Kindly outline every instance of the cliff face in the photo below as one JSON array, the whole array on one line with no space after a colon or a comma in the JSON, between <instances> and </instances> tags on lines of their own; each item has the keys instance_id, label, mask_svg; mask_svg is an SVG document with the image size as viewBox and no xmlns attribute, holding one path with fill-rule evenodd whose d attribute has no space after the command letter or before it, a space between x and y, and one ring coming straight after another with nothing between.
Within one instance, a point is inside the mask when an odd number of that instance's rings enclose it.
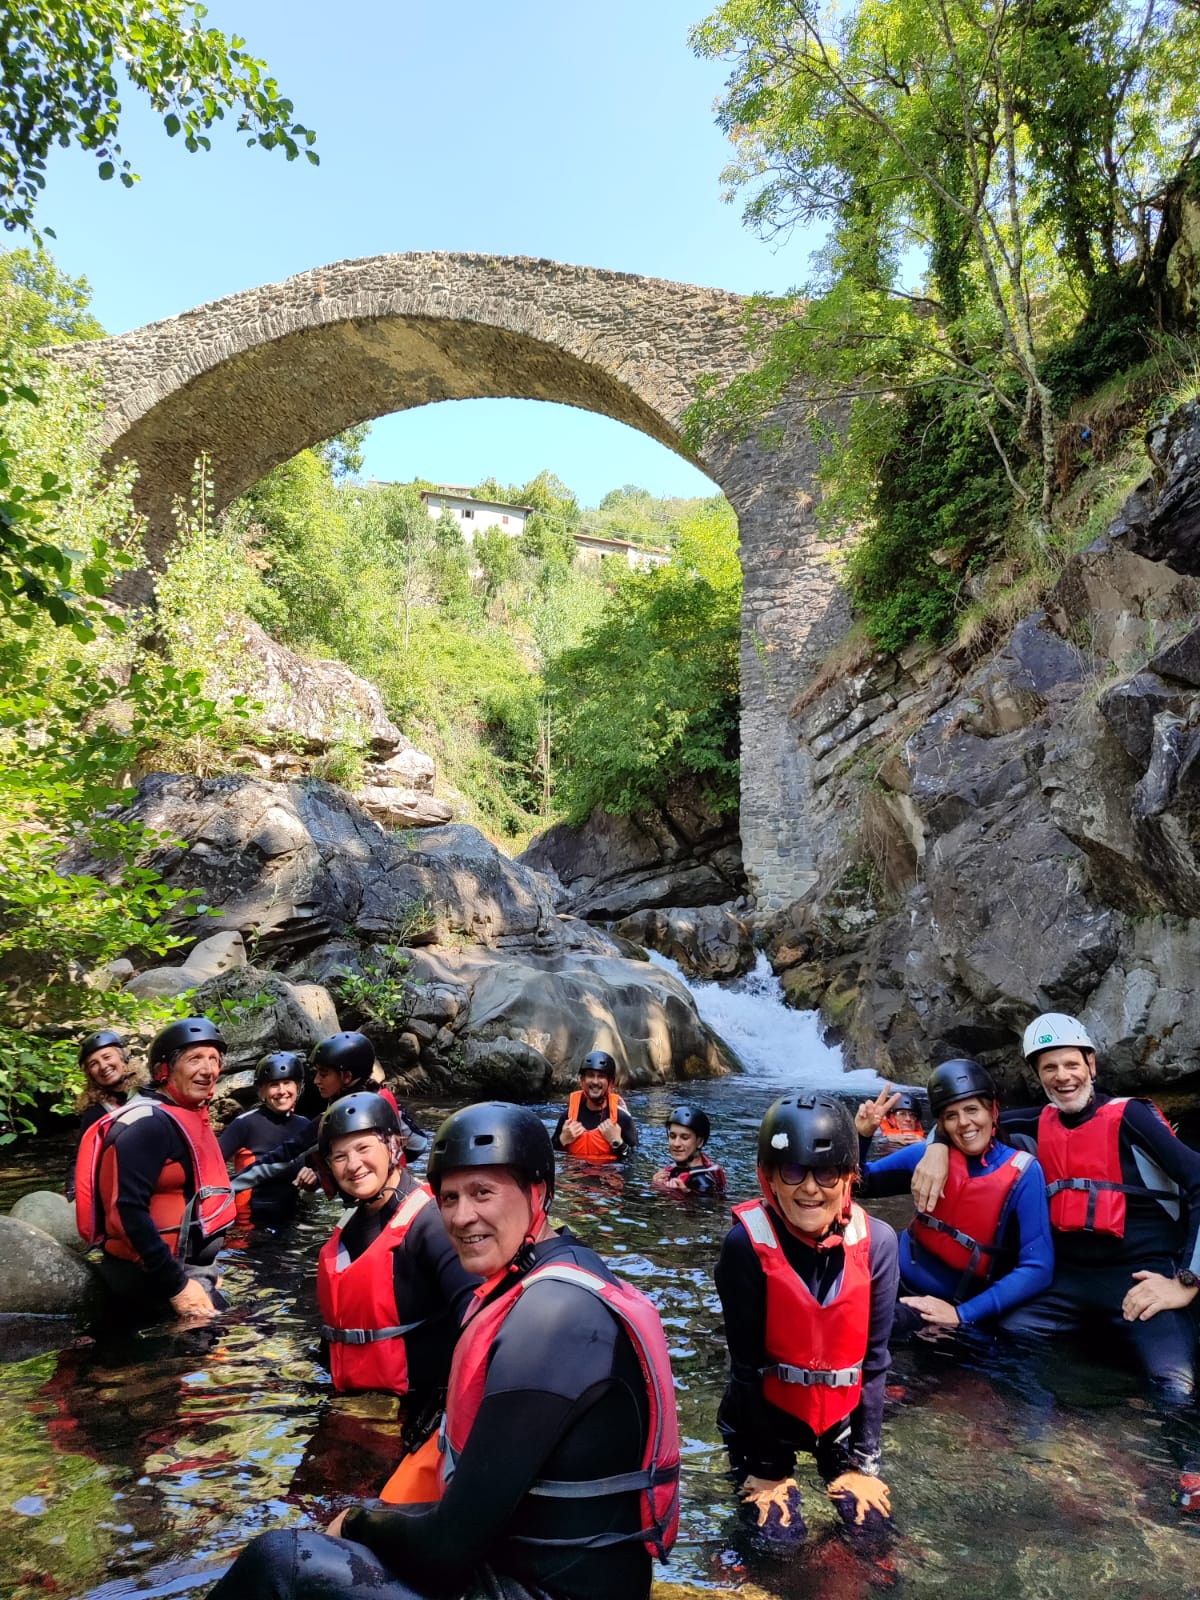
<instances>
[{"instance_id":1,"label":"cliff face","mask_svg":"<svg viewBox=\"0 0 1200 1600\"><path fill-rule=\"evenodd\" d=\"M797 1004L820 1004L859 1063L915 1083L950 1055L975 1054L995 1068L1009 1093L1022 1087L1019 1034L1035 1012L1057 1008L1083 1016L1105 1054L1109 1087L1161 1088L1200 1071L1200 801L1200 405L1190 405L1148 438L1153 471L1103 538L1069 561L1044 610L1024 618L992 658L969 665L952 654L880 659L799 702L792 725L815 759L820 809L842 838L813 892L777 920L769 942L772 960Z\"/></svg>"}]
</instances>

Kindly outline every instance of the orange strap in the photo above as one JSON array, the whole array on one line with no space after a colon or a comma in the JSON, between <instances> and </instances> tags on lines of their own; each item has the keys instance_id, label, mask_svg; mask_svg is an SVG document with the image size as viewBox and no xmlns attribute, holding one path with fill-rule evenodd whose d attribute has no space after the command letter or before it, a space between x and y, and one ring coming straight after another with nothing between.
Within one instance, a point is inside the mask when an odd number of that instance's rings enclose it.
<instances>
[{"instance_id":1,"label":"orange strap","mask_svg":"<svg viewBox=\"0 0 1200 1600\"><path fill-rule=\"evenodd\" d=\"M435 1431L417 1450L406 1455L400 1462L382 1489L380 1498L387 1504L430 1504L440 1500L442 1492L439 1471L440 1456L438 1431Z\"/></svg>"}]
</instances>

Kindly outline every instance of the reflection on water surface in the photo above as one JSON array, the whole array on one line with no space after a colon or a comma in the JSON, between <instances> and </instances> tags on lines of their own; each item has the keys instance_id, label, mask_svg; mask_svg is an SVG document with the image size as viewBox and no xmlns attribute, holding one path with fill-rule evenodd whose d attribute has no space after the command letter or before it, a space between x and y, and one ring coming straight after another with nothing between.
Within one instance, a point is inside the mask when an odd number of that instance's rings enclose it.
<instances>
[{"instance_id":1,"label":"reflection on water surface","mask_svg":"<svg viewBox=\"0 0 1200 1600\"><path fill-rule=\"evenodd\" d=\"M805 1479L809 1545L783 1564L751 1550L734 1520L714 1418L724 1379L724 1348L711 1269L729 1220L726 1206L654 1197L649 1174L666 1159L663 1117L684 1091L676 1088L628 1097L643 1131L643 1153L624 1182L611 1173L563 1172L556 1214L656 1301L665 1322L675 1367L685 1455L684 1524L668 1578L674 1583L742 1595L841 1600L889 1589L911 1596L1038 1597L1073 1600L1092 1587L1117 1600L1181 1600L1200 1595L1200 1523L1188 1524L1168 1503L1180 1441L1124 1376L1057 1349L1031 1357L1005 1347L918 1344L898 1350L884 1447L900 1536L890 1554L874 1557L847 1547L813 1476ZM348 1499L375 1491L390 1469L398 1435L395 1402L381 1396L333 1397L316 1358L315 1259L337 1210L317 1200L285 1240L243 1238L227 1259L232 1310L215 1329L182 1335L148 1334L118 1349L79 1339L67 1349L36 1353L60 1337L26 1325L0 1374L0 1501L6 1508L0 1595L97 1597L200 1595L248 1534L280 1524L321 1525ZM742 1078L687 1090L714 1120L713 1152L729 1172L731 1200L754 1192L753 1135L777 1087ZM0 1206L44 1183L25 1150L0 1171ZM43 1144L35 1154L45 1170L56 1171L65 1148ZM1200 1456L1200 1426L1195 1409L1184 1426ZM877 1207L900 1227L906 1218L902 1202ZM426 1107L422 1119L432 1123L445 1107Z\"/></svg>"}]
</instances>

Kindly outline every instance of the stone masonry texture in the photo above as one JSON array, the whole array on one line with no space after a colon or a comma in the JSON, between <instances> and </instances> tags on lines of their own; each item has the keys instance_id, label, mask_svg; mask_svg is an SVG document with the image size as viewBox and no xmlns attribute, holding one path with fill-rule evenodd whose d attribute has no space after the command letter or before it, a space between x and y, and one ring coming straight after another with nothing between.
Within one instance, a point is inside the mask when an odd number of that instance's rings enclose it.
<instances>
[{"instance_id":1,"label":"stone masonry texture","mask_svg":"<svg viewBox=\"0 0 1200 1600\"><path fill-rule=\"evenodd\" d=\"M738 516L743 567L741 828L746 871L763 908L789 904L811 887L823 842L813 822L811 757L788 730L788 711L800 687L848 623L848 609L815 519L817 448L802 404L786 402L772 421L769 450L753 439L715 442L698 458L682 443L683 416L705 374L727 381L751 365L744 336L744 301L728 292L536 259L425 253L344 261L223 299L115 338L50 352L75 367L99 372L105 405L103 441L110 461L135 460L151 567L161 566L173 534L172 502L188 492L195 458L208 454L219 508L299 451L367 419L446 399L517 397L566 403L620 420L696 462L723 488Z\"/></svg>"}]
</instances>

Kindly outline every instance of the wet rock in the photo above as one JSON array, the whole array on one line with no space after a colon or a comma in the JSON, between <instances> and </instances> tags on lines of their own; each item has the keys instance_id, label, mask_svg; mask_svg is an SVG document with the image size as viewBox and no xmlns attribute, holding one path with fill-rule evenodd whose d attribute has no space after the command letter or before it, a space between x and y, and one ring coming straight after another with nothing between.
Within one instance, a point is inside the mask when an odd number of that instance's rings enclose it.
<instances>
[{"instance_id":1,"label":"wet rock","mask_svg":"<svg viewBox=\"0 0 1200 1600\"><path fill-rule=\"evenodd\" d=\"M709 980L736 977L752 969L756 958L751 922L730 906L695 908L644 909L618 923L615 931L623 938L656 950L677 962L687 977Z\"/></svg>"},{"instance_id":2,"label":"wet rock","mask_svg":"<svg viewBox=\"0 0 1200 1600\"><path fill-rule=\"evenodd\" d=\"M39 1228L11 1216L0 1216L0 1313L35 1313L47 1315L85 1315L97 1302L97 1284L91 1269L79 1255Z\"/></svg>"},{"instance_id":3,"label":"wet rock","mask_svg":"<svg viewBox=\"0 0 1200 1600\"><path fill-rule=\"evenodd\" d=\"M40 1230L68 1248L81 1253L87 1247L77 1232L74 1205L61 1194L53 1191L38 1190L22 1196L11 1209L10 1216Z\"/></svg>"},{"instance_id":4,"label":"wet rock","mask_svg":"<svg viewBox=\"0 0 1200 1600\"><path fill-rule=\"evenodd\" d=\"M620 818L597 809L582 826L557 825L535 839L518 861L547 877L555 889L558 906L581 916L619 919L645 907L693 907L723 904L746 892L736 818L715 816L704 801L699 783L679 783L663 809Z\"/></svg>"}]
</instances>

